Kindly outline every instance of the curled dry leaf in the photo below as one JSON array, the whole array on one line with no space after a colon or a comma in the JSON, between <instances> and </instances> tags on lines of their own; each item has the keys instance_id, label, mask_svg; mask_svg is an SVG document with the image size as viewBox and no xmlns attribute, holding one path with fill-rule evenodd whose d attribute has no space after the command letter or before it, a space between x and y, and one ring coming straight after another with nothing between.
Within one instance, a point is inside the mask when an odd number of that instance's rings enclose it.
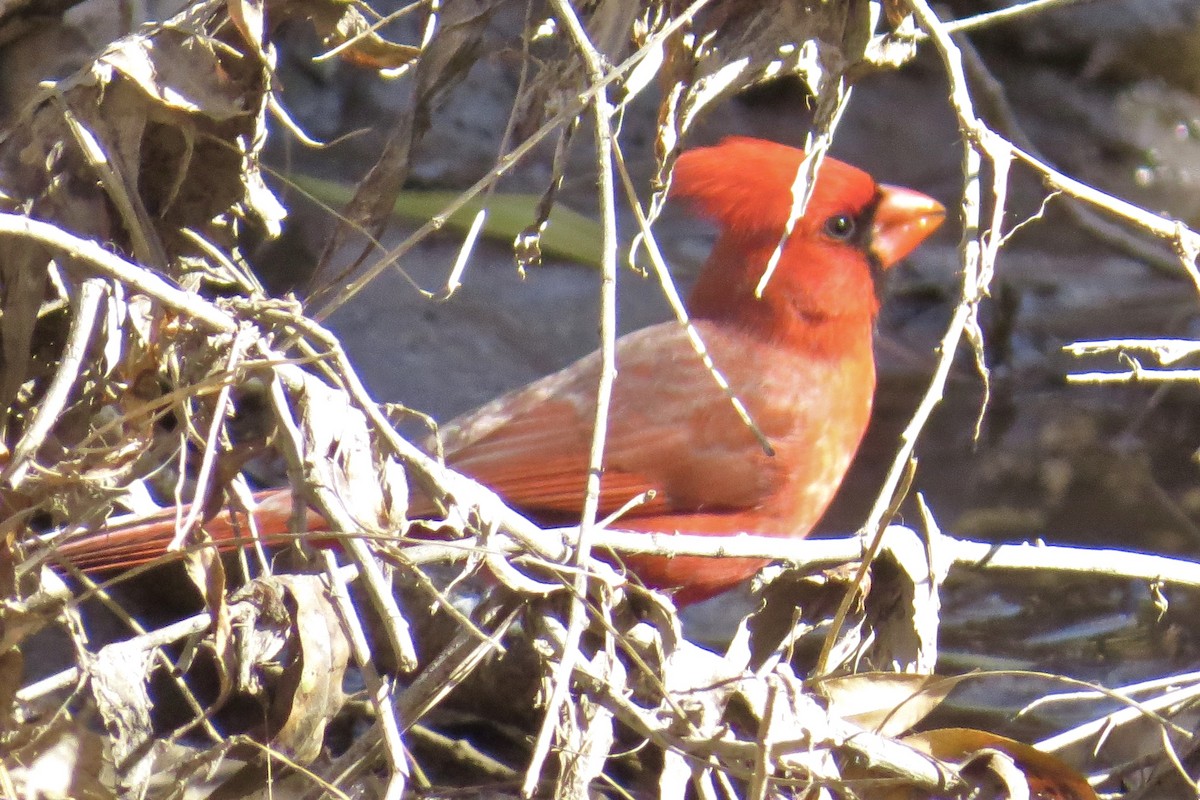
<instances>
[{"instance_id":1,"label":"curled dry leaf","mask_svg":"<svg viewBox=\"0 0 1200 800\"><path fill-rule=\"evenodd\" d=\"M760 746L767 776L779 769L790 775L820 782L837 781L843 778L840 759L841 747L847 728L824 709L787 665L779 665L769 674L742 679L731 701L730 717L736 728L737 712L748 713L758 724L745 731L746 737Z\"/></svg>"},{"instance_id":2,"label":"curled dry leaf","mask_svg":"<svg viewBox=\"0 0 1200 800\"><path fill-rule=\"evenodd\" d=\"M246 668L242 679L249 685L258 687L266 674L274 675L267 736L272 747L300 764L311 763L321 752L326 727L346 701L341 688L350 657L350 647L324 579L316 575L288 575L256 580L236 596L231 606L244 647L241 662Z\"/></svg>"},{"instance_id":3,"label":"curled dry leaf","mask_svg":"<svg viewBox=\"0 0 1200 800\"><path fill-rule=\"evenodd\" d=\"M931 561L931 550L912 529L891 525L884 532L880 555L872 566L872 589L866 600L864 622L871 634L853 660L856 669L864 666L875 669L931 675L935 667L940 616L940 588L949 566Z\"/></svg>"},{"instance_id":4,"label":"curled dry leaf","mask_svg":"<svg viewBox=\"0 0 1200 800\"><path fill-rule=\"evenodd\" d=\"M957 683L954 679L936 676L882 672L870 672L822 679L818 680L815 687L827 700L830 713L883 735L896 736L905 733L938 707Z\"/></svg>"},{"instance_id":5,"label":"curled dry leaf","mask_svg":"<svg viewBox=\"0 0 1200 800\"><path fill-rule=\"evenodd\" d=\"M156 649L137 640L107 645L86 664L89 688L105 726L110 758L119 768L121 788L136 796L144 791L153 774L153 764L147 747L155 738L150 714L151 702L147 686Z\"/></svg>"},{"instance_id":6,"label":"curled dry leaf","mask_svg":"<svg viewBox=\"0 0 1200 800\"><path fill-rule=\"evenodd\" d=\"M603 774L614 740L614 716L611 710L584 694L573 704L564 705L559 730L563 744L560 758L562 766L557 789L557 796L567 798L587 796L589 786ZM614 692L624 692L626 682L626 671L620 660L600 651L592 656L590 666L595 675L602 676Z\"/></svg>"},{"instance_id":7,"label":"curled dry leaf","mask_svg":"<svg viewBox=\"0 0 1200 800\"><path fill-rule=\"evenodd\" d=\"M204 240L213 251L236 254L241 227L276 232L285 211L264 187L257 159L265 138L265 115L272 78L266 62L243 52L245 44L221 18L218 3L197 3L164 25L145 28L112 44L88 67L29 98L0 141L0 207L6 212L52 223L65 234L59 249L10 235L0 242L5 370L1 388L9 443L27 433L34 418L56 419L53 429L26 442L34 468L6 502L10 508L42 508L58 520L80 521L103 516L124 487L173 461L180 442L157 427L171 402L161 400L180 384L203 384L223 372L225 341L191 337L191 326L130 286L116 286L112 278L70 241L92 241L146 270L146 279L177 284L192 309L211 308L203 292L239 282L196 256L195 239ZM64 346L83 284L99 279L105 286L109 312L102 327L74 344L84 353L83 368L70 378L70 402L62 409L47 409L39 389L62 372ZM173 412L203 412L205 406L176 397ZM188 348L187 358L176 359L179 346Z\"/></svg>"},{"instance_id":8,"label":"curled dry leaf","mask_svg":"<svg viewBox=\"0 0 1200 800\"><path fill-rule=\"evenodd\" d=\"M197 114L218 122L246 118L248 110L245 106L245 96L227 84L213 80L212 71L217 67L219 59L210 41L207 46L196 36L199 32L194 26L189 29L168 29L155 36L134 36L116 42L101 55L91 70L79 79L79 85L110 86L122 78L144 93L153 103L143 108L142 117L151 116L148 112L156 108Z\"/></svg>"},{"instance_id":9,"label":"curled dry leaf","mask_svg":"<svg viewBox=\"0 0 1200 800\"><path fill-rule=\"evenodd\" d=\"M288 0L280 5L281 18L298 18L307 20L321 39L322 45L348 63L364 68L385 71L394 71L410 64L421 55L421 48L390 41L377 33L377 26L365 18L356 5L335 0ZM414 3L409 7L415 10L420 4Z\"/></svg>"},{"instance_id":10,"label":"curled dry leaf","mask_svg":"<svg viewBox=\"0 0 1200 800\"><path fill-rule=\"evenodd\" d=\"M61 716L52 724L40 729L36 741L26 748L7 747L0 751L0 764L20 797L43 798L75 798L79 800L115 800L119 795L100 778L105 771L104 749L110 742L105 736L78 724L68 716Z\"/></svg>"},{"instance_id":11,"label":"curled dry leaf","mask_svg":"<svg viewBox=\"0 0 1200 800\"><path fill-rule=\"evenodd\" d=\"M828 671L869 669L930 674L936 664L941 585L949 565L930 564L930 549L912 530L893 525L884 531L880 554L859 586L855 587L857 564L813 574L774 566L762 571L764 604L743 622L743 629L734 640L736 648L748 648L747 663L756 669L793 652L804 659L812 648L810 634L819 629L824 637L847 590L859 592L842 622L827 665Z\"/></svg>"},{"instance_id":12,"label":"curled dry leaf","mask_svg":"<svg viewBox=\"0 0 1200 800\"><path fill-rule=\"evenodd\" d=\"M769 566L758 577L766 584L761 588L762 605L742 621L729 653L739 653L743 665L759 670L792 654L812 657L817 646L810 635L815 631L827 629L841 600L847 591L853 590L854 567L846 566L813 573L779 566ZM856 644L860 637L858 625L862 615L861 591L871 591L869 574L842 631L842 640L852 639ZM843 649L850 649L854 644L847 644Z\"/></svg>"},{"instance_id":13,"label":"curled dry leaf","mask_svg":"<svg viewBox=\"0 0 1200 800\"><path fill-rule=\"evenodd\" d=\"M987 780L1007 780L1004 765L995 763L993 754L998 753L1009 758L1024 777L1029 795L1038 798L1058 798L1062 800L1096 800L1096 793L1084 777L1060 759L1042 752L1026 744L981 730L962 728L945 728L920 733L905 737L904 742L943 761L963 766L963 776L981 778L980 770L984 770Z\"/></svg>"},{"instance_id":14,"label":"curled dry leaf","mask_svg":"<svg viewBox=\"0 0 1200 800\"><path fill-rule=\"evenodd\" d=\"M695 22L693 35L671 39L662 75L668 86L660 111L660 152L673 152L700 112L713 103L770 78L786 75L798 75L817 97L830 79L834 80L861 58L871 37L869 3L858 0L841 3L783 0L715 3Z\"/></svg>"},{"instance_id":15,"label":"curled dry leaf","mask_svg":"<svg viewBox=\"0 0 1200 800\"><path fill-rule=\"evenodd\" d=\"M285 365L278 368L275 373L286 387L297 422L299 440L291 442L299 451L295 454L305 473L319 489L313 499L319 505L337 503L337 513L327 514L326 519L352 521L357 529L372 532L403 530L406 523L405 513L408 507L408 486L403 467L382 452L376 437L371 435L365 414L353 405L345 393L330 386L312 374Z\"/></svg>"}]
</instances>

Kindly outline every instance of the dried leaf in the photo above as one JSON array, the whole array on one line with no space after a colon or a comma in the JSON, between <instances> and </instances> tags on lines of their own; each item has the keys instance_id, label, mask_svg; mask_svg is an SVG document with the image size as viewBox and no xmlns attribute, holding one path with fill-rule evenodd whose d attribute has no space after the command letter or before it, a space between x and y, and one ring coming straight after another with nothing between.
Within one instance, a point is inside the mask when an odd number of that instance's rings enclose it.
<instances>
[{"instance_id":1,"label":"dried leaf","mask_svg":"<svg viewBox=\"0 0 1200 800\"><path fill-rule=\"evenodd\" d=\"M316 499L320 502L338 502L341 516L354 520L360 529L368 531L399 530L405 525L408 502L408 489L404 471L400 465L382 454L370 433L365 415L351 404L346 394L327 385L314 376L298 370L288 370L277 373L289 386L289 394L298 417L305 474L318 484L330 490Z\"/></svg>"},{"instance_id":2,"label":"dried leaf","mask_svg":"<svg viewBox=\"0 0 1200 800\"><path fill-rule=\"evenodd\" d=\"M78 800L117 800L120 795L105 786L99 777L106 768L103 756L107 739L101 734L78 724L76 720L64 715L53 725L42 730L33 745L21 749L4 752L0 761L21 798L74 798Z\"/></svg>"},{"instance_id":3,"label":"dried leaf","mask_svg":"<svg viewBox=\"0 0 1200 800\"><path fill-rule=\"evenodd\" d=\"M566 800L588 796L591 784L603 773L614 739L613 713L583 693L572 703L565 704L562 708L563 719L560 724L562 770L556 788L556 797ZM593 672L603 677L612 692L622 693L625 689L626 671L621 662L600 651L590 659Z\"/></svg>"},{"instance_id":4,"label":"dried leaf","mask_svg":"<svg viewBox=\"0 0 1200 800\"><path fill-rule=\"evenodd\" d=\"M1026 779L1029 793L1034 797L1068 800L1096 800L1095 792L1085 778L1063 761L1026 744L985 731L965 728L947 728L923 732L906 737L903 741L943 761L966 765L989 751L1002 753L1010 757Z\"/></svg>"},{"instance_id":5,"label":"dried leaf","mask_svg":"<svg viewBox=\"0 0 1200 800\"><path fill-rule=\"evenodd\" d=\"M822 707L787 665L779 665L771 673L747 677L740 682L730 704L730 717L736 721L738 713L748 714L757 724L747 732L749 736L767 750L767 758L778 758L780 765L820 782L841 780L843 776L838 750L845 738L845 731L827 710ZM780 749L777 756L771 757L771 747L780 742L789 743L790 747ZM778 765L769 760L765 767L767 775L773 774Z\"/></svg>"},{"instance_id":6,"label":"dried leaf","mask_svg":"<svg viewBox=\"0 0 1200 800\"><path fill-rule=\"evenodd\" d=\"M939 591L947 566L931 567L927 547L913 531L895 525L886 530L880 552L841 625L827 665L831 674L839 669L931 673L936 660L940 602ZM764 605L746 619L734 644L744 650L747 663L755 670L789 653L806 654L804 639L818 629L824 630L858 573L857 564L813 575L782 567L769 567L760 575L768 584L763 590Z\"/></svg>"},{"instance_id":7,"label":"dried leaf","mask_svg":"<svg viewBox=\"0 0 1200 800\"><path fill-rule=\"evenodd\" d=\"M893 29L898 28L901 24L909 15L908 5L903 0L883 0L883 5L886 18L889 24Z\"/></svg>"},{"instance_id":8,"label":"dried leaf","mask_svg":"<svg viewBox=\"0 0 1200 800\"><path fill-rule=\"evenodd\" d=\"M815 688L827 698L830 713L884 735L897 736L909 730L937 707L957 684L953 678L885 672L871 672L821 679Z\"/></svg>"},{"instance_id":9,"label":"dried leaf","mask_svg":"<svg viewBox=\"0 0 1200 800\"><path fill-rule=\"evenodd\" d=\"M263 46L266 29L265 9L261 0L227 0L226 6L231 21L241 34L246 44L252 48L257 55L265 61L267 56Z\"/></svg>"},{"instance_id":10,"label":"dried leaf","mask_svg":"<svg viewBox=\"0 0 1200 800\"><path fill-rule=\"evenodd\" d=\"M231 599L230 612L237 641L238 687L252 694L268 694L271 700L266 737L273 747L298 763L310 763L323 749L325 728L346 701L341 688L349 662L350 647L324 579L317 575L286 575L254 580Z\"/></svg>"},{"instance_id":11,"label":"dried leaf","mask_svg":"<svg viewBox=\"0 0 1200 800\"><path fill-rule=\"evenodd\" d=\"M669 87L660 110L660 152L672 153L702 110L712 104L764 80L790 74L801 77L816 97L833 78L861 59L871 35L869 5L865 0L831 3L814 0L773 0L753 3L728 2L715 4L710 12L697 20L693 36L673 38L666 62Z\"/></svg>"},{"instance_id":12,"label":"dried leaf","mask_svg":"<svg viewBox=\"0 0 1200 800\"><path fill-rule=\"evenodd\" d=\"M266 691L261 667L278 663L293 634L294 620L284 600L284 587L275 577L253 581L230 597L229 613L239 668L236 674L237 690L253 695L259 695Z\"/></svg>"},{"instance_id":13,"label":"dried leaf","mask_svg":"<svg viewBox=\"0 0 1200 800\"><path fill-rule=\"evenodd\" d=\"M122 789L136 796L147 786L153 775L153 764L148 747L155 739L150 713L151 703L147 687L155 654L154 648L137 639L105 646L85 666L89 680L88 685L108 735L107 740Z\"/></svg>"},{"instance_id":14,"label":"dried leaf","mask_svg":"<svg viewBox=\"0 0 1200 800\"><path fill-rule=\"evenodd\" d=\"M80 81L80 85L109 86L115 82L118 73L147 95L154 103L146 108L158 107L202 115L218 122L246 117L251 110L246 107L242 88L217 78L225 71L218 54L207 37L197 35L195 29L180 29L167 27L152 36L131 36L116 42L100 56L88 76Z\"/></svg>"},{"instance_id":15,"label":"dried leaf","mask_svg":"<svg viewBox=\"0 0 1200 800\"><path fill-rule=\"evenodd\" d=\"M856 570L853 566L827 570L814 574L773 565L763 570L759 577L766 584L762 589L763 602L758 610L744 619L730 649L731 657L736 653L742 664L757 671L795 652L804 639L816 630L825 630L846 592L850 590ZM862 612L862 599L860 595L843 629L840 650L852 649L861 638L858 625ZM870 591L869 579L863 589ZM836 657L833 663L841 663Z\"/></svg>"},{"instance_id":16,"label":"dried leaf","mask_svg":"<svg viewBox=\"0 0 1200 800\"><path fill-rule=\"evenodd\" d=\"M947 570L930 563L930 554L924 542L911 529L892 525L885 531L880 556L872 566L872 587L866 599L864 610L864 622L871 635L854 658L854 663L868 665L873 669L931 674L937 662L937 643L940 618L940 588Z\"/></svg>"},{"instance_id":17,"label":"dried leaf","mask_svg":"<svg viewBox=\"0 0 1200 800\"><path fill-rule=\"evenodd\" d=\"M304 18L312 25L325 48L335 51L338 58L359 67L378 70L396 70L411 63L421 55L421 47L401 44L385 39L376 32L376 27L361 14L357 6L338 0L295 0L283 6L284 18Z\"/></svg>"},{"instance_id":18,"label":"dried leaf","mask_svg":"<svg viewBox=\"0 0 1200 800\"><path fill-rule=\"evenodd\" d=\"M325 728L346 702L341 688L349 661L351 649L323 577L315 575L279 576L271 579L286 591L285 600L293 612L291 633L294 657L284 668L270 714L275 730L271 744L300 764L308 764L323 750Z\"/></svg>"}]
</instances>

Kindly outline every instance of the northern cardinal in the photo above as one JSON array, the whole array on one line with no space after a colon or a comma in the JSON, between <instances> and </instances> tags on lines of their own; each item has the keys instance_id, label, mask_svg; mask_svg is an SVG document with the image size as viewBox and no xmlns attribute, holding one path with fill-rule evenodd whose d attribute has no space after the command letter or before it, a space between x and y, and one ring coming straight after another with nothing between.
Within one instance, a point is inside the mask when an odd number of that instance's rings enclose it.
<instances>
[{"instance_id":1,"label":"northern cardinal","mask_svg":"<svg viewBox=\"0 0 1200 800\"><path fill-rule=\"evenodd\" d=\"M807 535L833 498L867 427L875 382L872 342L883 271L908 254L942 223L944 208L936 201L912 190L880 185L864 172L828 157L821 167L809 205L784 246L779 264L760 299L754 291L784 230L792 205L792 186L804 153L785 145L748 138L729 138L715 146L685 151L675 165L671 196L688 202L720 227L720 236L691 293L687 306L701 338L774 452L770 455L739 417L697 357L681 326L669 321L620 337L601 487L600 515L609 515L646 490L654 490L653 499L631 508L614 525L625 530L723 535L741 532L798 538ZM442 427L447 465L494 489L515 508L544 523L577 520L583 500L600 362L596 352L563 370L510 393ZM645 585L670 591L680 605L708 598L734 586L767 563L758 559L636 556L625 563ZM110 569L160 556L174 531L174 514L169 518L64 544L59 553L90 569ZM289 530L290 490L261 492L255 522L265 536ZM218 517L205 525L215 540L233 533L228 518ZM310 512L310 529L319 530L324 521Z\"/></svg>"}]
</instances>

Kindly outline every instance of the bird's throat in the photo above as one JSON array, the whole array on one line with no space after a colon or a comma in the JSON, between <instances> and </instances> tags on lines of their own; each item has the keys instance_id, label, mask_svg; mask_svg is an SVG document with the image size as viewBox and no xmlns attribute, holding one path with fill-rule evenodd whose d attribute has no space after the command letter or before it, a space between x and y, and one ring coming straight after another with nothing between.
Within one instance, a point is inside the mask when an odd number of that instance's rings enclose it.
<instances>
[{"instance_id":1,"label":"bird's throat","mask_svg":"<svg viewBox=\"0 0 1200 800\"><path fill-rule=\"evenodd\" d=\"M879 301L870 272L865 268L851 280L814 285L810 279L798 283L794 272L778 271L771 279L761 297L755 294L762 269L744 269L731 276L730 271L707 268L694 285L688 303L690 316L743 331L762 341L786 345L791 350L826 359L861 353L864 347L869 351ZM746 259L750 263L766 264L765 257Z\"/></svg>"}]
</instances>

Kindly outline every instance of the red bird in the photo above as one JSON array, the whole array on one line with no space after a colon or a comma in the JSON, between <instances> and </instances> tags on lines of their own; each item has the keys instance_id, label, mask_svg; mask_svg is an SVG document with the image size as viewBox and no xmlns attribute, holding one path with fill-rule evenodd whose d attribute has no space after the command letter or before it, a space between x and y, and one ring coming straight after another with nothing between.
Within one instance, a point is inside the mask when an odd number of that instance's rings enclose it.
<instances>
[{"instance_id":1,"label":"red bird","mask_svg":"<svg viewBox=\"0 0 1200 800\"><path fill-rule=\"evenodd\" d=\"M945 211L939 203L915 191L876 184L868 174L828 157L823 161L808 208L784 246L779 263L760 299L754 292L786 225L792 205L791 188L804 153L779 143L732 137L715 146L684 152L675 166L671 195L688 202L720 227L720 236L690 295L687 308L712 357L775 452L768 454L713 382L678 323L663 323L620 337L598 513L609 515L646 490L655 490L654 498L631 509L616 524L624 530L725 535L739 532L803 538L817 522L841 483L867 426L875 383L872 343L882 272L909 253L941 223ZM556 373L510 393L442 427L446 464L494 489L513 507L535 519L559 522L579 516L584 494L601 359L595 353ZM625 563L648 586L671 591L680 605L711 597L739 583L767 563L760 559L634 556ZM160 554L173 533L172 520L91 537L62 546L59 553L93 570L147 561ZM265 535L287 532L291 502L288 489L262 493L255 523ZM233 531L218 518L205 526L216 539ZM325 523L311 514L314 530Z\"/></svg>"}]
</instances>

